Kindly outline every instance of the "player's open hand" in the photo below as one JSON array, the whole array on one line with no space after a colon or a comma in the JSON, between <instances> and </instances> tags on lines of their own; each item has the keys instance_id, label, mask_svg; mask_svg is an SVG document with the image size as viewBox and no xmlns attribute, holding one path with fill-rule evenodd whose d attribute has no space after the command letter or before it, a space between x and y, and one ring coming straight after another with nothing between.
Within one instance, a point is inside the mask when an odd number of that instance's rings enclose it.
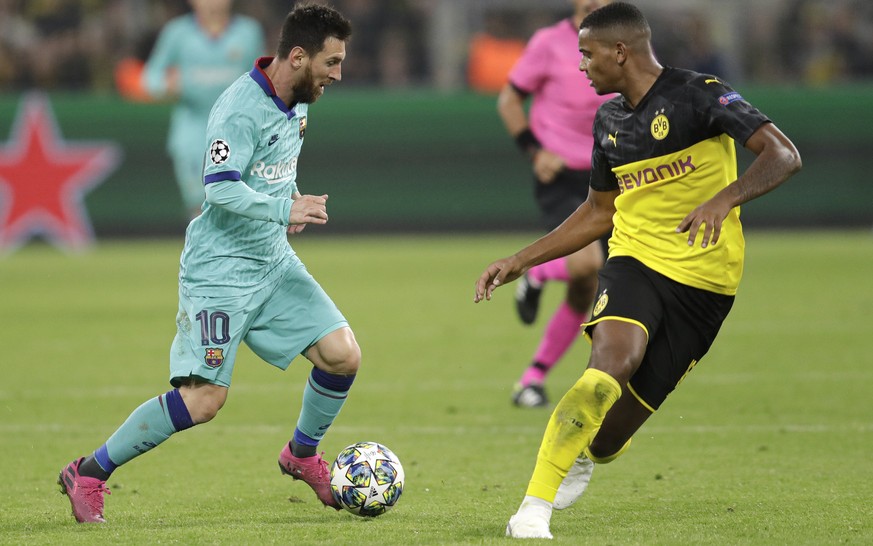
<instances>
[{"instance_id":1,"label":"player's open hand","mask_svg":"<svg viewBox=\"0 0 873 546\"><path fill-rule=\"evenodd\" d=\"M305 224L325 224L328 220L328 216L326 210L326 203L328 195L315 196L311 195L302 195L298 192L294 192L292 196L293 200L289 220L290 225L288 231L292 234L301 232Z\"/></svg>"},{"instance_id":2,"label":"player's open hand","mask_svg":"<svg viewBox=\"0 0 873 546\"><path fill-rule=\"evenodd\" d=\"M722 203L717 196L700 205L690 212L680 223L676 229L677 233L688 232L688 245L693 247L702 225L703 229L701 248L706 248L710 245L715 245L720 237L723 222L731 207Z\"/></svg>"},{"instance_id":3,"label":"player's open hand","mask_svg":"<svg viewBox=\"0 0 873 546\"><path fill-rule=\"evenodd\" d=\"M494 262L487 267L478 280L475 288L474 303L478 303L484 299L490 300L495 289L520 277L524 272L524 270L514 255Z\"/></svg>"}]
</instances>

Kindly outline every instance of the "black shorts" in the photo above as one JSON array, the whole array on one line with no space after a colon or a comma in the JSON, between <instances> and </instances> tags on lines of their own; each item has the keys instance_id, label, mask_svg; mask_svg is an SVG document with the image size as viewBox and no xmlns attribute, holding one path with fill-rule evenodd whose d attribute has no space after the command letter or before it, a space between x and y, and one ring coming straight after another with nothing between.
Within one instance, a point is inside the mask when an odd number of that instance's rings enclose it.
<instances>
[{"instance_id":1,"label":"black shorts","mask_svg":"<svg viewBox=\"0 0 873 546\"><path fill-rule=\"evenodd\" d=\"M586 325L585 331L589 338L599 321L614 319L639 324L648 332L648 344L642 363L629 382L629 389L641 402L652 410L656 410L710 348L734 301L734 297L715 293L681 284L649 268L634 258L621 256L609 259L599 273L599 285L591 322Z\"/></svg>"},{"instance_id":2,"label":"black shorts","mask_svg":"<svg viewBox=\"0 0 873 546\"><path fill-rule=\"evenodd\" d=\"M563 169L550 184L540 183L534 176L534 191L536 202L541 214L541 222L546 231L551 231L555 229L581 205L587 198L591 172L587 171ZM605 256L608 252L608 245L609 233L599 240Z\"/></svg>"},{"instance_id":3,"label":"black shorts","mask_svg":"<svg viewBox=\"0 0 873 546\"><path fill-rule=\"evenodd\" d=\"M541 214L541 221L546 231L552 231L577 209L587 198L590 176L590 171L563 169L550 184L543 184L534 178L534 191L535 199Z\"/></svg>"}]
</instances>

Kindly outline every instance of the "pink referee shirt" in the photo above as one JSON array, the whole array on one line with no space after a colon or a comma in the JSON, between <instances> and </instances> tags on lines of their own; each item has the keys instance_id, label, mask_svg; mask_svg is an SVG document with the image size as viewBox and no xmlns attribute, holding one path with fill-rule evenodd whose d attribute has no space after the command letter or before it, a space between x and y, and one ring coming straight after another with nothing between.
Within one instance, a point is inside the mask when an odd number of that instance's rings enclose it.
<instances>
[{"instance_id":1,"label":"pink referee shirt","mask_svg":"<svg viewBox=\"0 0 873 546\"><path fill-rule=\"evenodd\" d=\"M514 66L509 75L509 80L516 88L531 95L532 99L529 114L531 129L545 148L563 157L569 169L590 170L593 144L592 126L597 108L613 95L598 96L590 86L587 78L579 69L581 58L578 42L578 30L568 18L555 24L538 30L529 41L522 56Z\"/></svg>"}]
</instances>

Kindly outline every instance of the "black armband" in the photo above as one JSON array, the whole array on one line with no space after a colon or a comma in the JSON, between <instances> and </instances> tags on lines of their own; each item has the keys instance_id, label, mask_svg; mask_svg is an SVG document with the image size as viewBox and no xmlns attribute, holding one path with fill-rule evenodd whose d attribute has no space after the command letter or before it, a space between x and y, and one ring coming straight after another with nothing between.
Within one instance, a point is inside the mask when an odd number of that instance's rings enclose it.
<instances>
[{"instance_id":1,"label":"black armband","mask_svg":"<svg viewBox=\"0 0 873 546\"><path fill-rule=\"evenodd\" d=\"M542 146L540 142L536 137L529 127L528 127L515 136L515 142L521 150L530 156L533 156Z\"/></svg>"}]
</instances>

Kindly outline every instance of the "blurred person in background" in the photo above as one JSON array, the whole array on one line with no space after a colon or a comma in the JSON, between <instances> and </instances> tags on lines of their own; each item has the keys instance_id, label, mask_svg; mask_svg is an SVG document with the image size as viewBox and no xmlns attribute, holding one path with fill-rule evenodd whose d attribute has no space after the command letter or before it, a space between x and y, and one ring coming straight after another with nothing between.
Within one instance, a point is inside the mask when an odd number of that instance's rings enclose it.
<instances>
[{"instance_id":1,"label":"blurred person in background","mask_svg":"<svg viewBox=\"0 0 873 546\"><path fill-rule=\"evenodd\" d=\"M414 0L332 0L331 4L339 9L355 22L356 37L349 45L348 56L353 61L348 70L350 85L359 86L378 86L392 88L403 88L428 82L430 66L426 42L428 23L426 16L428 3Z\"/></svg>"},{"instance_id":2,"label":"blurred person in background","mask_svg":"<svg viewBox=\"0 0 873 546\"><path fill-rule=\"evenodd\" d=\"M0 49L7 48L6 76L14 86L20 89L27 88L82 90L90 90L99 72L97 60L102 52L100 31L99 27L88 25L92 20L99 19L99 5L79 2L42 1L38 2L0 2L0 45Z\"/></svg>"},{"instance_id":3,"label":"blurred person in background","mask_svg":"<svg viewBox=\"0 0 873 546\"><path fill-rule=\"evenodd\" d=\"M516 36L516 26L507 13L495 11L486 13L483 23L483 30L474 34L471 39L469 46L467 66L467 80L471 88L482 93L499 93L507 83L508 75L524 53L526 44L524 40Z\"/></svg>"},{"instance_id":4,"label":"blurred person in background","mask_svg":"<svg viewBox=\"0 0 873 546\"><path fill-rule=\"evenodd\" d=\"M171 116L167 147L173 166L183 203L191 218L199 214L204 198L202 175L203 158L206 150L206 124L211 107L221 92L242 74L249 70L253 61L265 52L264 35L260 24L252 18L232 13L232 0L188 0L193 12L171 19L161 31L142 73L142 87L146 94L154 99L177 101Z\"/></svg>"},{"instance_id":5,"label":"blurred person in background","mask_svg":"<svg viewBox=\"0 0 873 546\"><path fill-rule=\"evenodd\" d=\"M799 79L808 84L817 85L828 85L873 77L873 4L865 0L792 0L785 4L778 16L775 30L768 27L755 44L756 48L776 51L774 66L765 65L754 72L756 77L766 79L773 71L788 79ZM754 70L755 64L749 63Z\"/></svg>"},{"instance_id":6,"label":"blurred person in background","mask_svg":"<svg viewBox=\"0 0 873 546\"><path fill-rule=\"evenodd\" d=\"M536 32L509 74L509 82L504 85L498 96L498 112L509 134L531 161L534 193L544 228L550 232L563 222L587 198L593 142L592 127L596 109L608 98L600 96L588 85L584 74L579 70L578 33L579 25L588 13L606 4L609 0L573 0L574 11L571 16ZM581 331L581 324L586 321L593 302L597 285L597 272L604 262L607 247L604 239L572 254L531 268L519 282L516 294L516 308L523 324L532 324L536 318L544 285L550 281L567 282L565 297L547 325L531 362L516 384L512 397L513 403L520 407L544 407L549 404L544 385L550 371L570 348ZM524 109L529 97L531 101L529 115Z\"/></svg>"},{"instance_id":7,"label":"blurred person in background","mask_svg":"<svg viewBox=\"0 0 873 546\"><path fill-rule=\"evenodd\" d=\"M729 77L724 56L713 40L713 30L709 20L705 14L697 10L687 10L671 18L671 23L676 35L670 38L679 46L677 55L669 61L672 66L681 66L702 73L724 78ZM657 44L653 44L657 51Z\"/></svg>"}]
</instances>

